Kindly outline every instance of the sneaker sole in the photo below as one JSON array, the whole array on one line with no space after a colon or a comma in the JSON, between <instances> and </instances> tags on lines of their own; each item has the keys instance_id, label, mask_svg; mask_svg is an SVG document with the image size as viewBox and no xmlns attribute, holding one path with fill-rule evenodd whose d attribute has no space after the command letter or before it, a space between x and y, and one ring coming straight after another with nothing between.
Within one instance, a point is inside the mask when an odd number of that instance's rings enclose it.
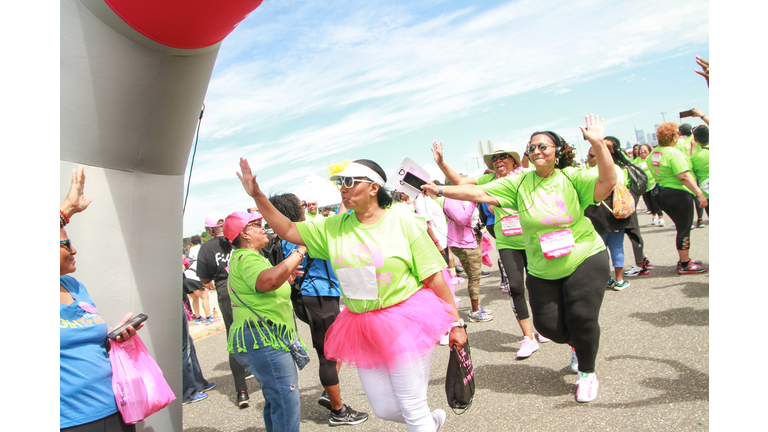
<instances>
[{"instance_id":1,"label":"sneaker sole","mask_svg":"<svg viewBox=\"0 0 768 432\"><path fill-rule=\"evenodd\" d=\"M482 319L475 319L470 317L469 320L469 321L474 323L481 322L485 322L492 321L493 319L493 317L489 317L491 318L480 320Z\"/></svg>"},{"instance_id":2,"label":"sneaker sole","mask_svg":"<svg viewBox=\"0 0 768 432\"><path fill-rule=\"evenodd\" d=\"M524 356L520 356L518 352L518 354L516 354L516 359L521 360L528 358L535 352L539 350L540 347L538 346L528 354Z\"/></svg>"},{"instance_id":3,"label":"sneaker sole","mask_svg":"<svg viewBox=\"0 0 768 432\"><path fill-rule=\"evenodd\" d=\"M325 399L319 399L318 402L319 405L329 410L333 409L332 408L330 401L331 400Z\"/></svg>"},{"instance_id":4,"label":"sneaker sole","mask_svg":"<svg viewBox=\"0 0 768 432\"><path fill-rule=\"evenodd\" d=\"M613 286L613 290L617 291L621 291L630 286L630 284L628 284L621 286L615 285Z\"/></svg>"},{"instance_id":5,"label":"sneaker sole","mask_svg":"<svg viewBox=\"0 0 768 432\"><path fill-rule=\"evenodd\" d=\"M369 418L367 417L365 418L360 420L348 422L347 421L343 422L338 422L334 423L333 420L329 420L329 426L333 427L335 426L352 425L356 425L364 422Z\"/></svg>"},{"instance_id":6,"label":"sneaker sole","mask_svg":"<svg viewBox=\"0 0 768 432\"><path fill-rule=\"evenodd\" d=\"M683 271L677 270L678 274L682 275L689 274L698 274L703 273L708 271L708 267L707 269L691 271Z\"/></svg>"}]
</instances>

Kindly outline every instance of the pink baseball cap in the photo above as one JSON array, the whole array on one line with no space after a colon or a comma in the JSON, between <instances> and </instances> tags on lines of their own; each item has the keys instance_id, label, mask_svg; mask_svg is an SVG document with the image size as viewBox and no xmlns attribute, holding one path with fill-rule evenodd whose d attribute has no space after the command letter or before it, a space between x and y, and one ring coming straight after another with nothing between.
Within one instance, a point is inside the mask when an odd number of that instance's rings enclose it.
<instances>
[{"instance_id":1,"label":"pink baseball cap","mask_svg":"<svg viewBox=\"0 0 768 432\"><path fill-rule=\"evenodd\" d=\"M252 213L240 211L236 211L227 216L223 225L223 233L230 243L239 235L241 230L249 223L253 221L261 220L263 217L260 212L256 211Z\"/></svg>"}]
</instances>

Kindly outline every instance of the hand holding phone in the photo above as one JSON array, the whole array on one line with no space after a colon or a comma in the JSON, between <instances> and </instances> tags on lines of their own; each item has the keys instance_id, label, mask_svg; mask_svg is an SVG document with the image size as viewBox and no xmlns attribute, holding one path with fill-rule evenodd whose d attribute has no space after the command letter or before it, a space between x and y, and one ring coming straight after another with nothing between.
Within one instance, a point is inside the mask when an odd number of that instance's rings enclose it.
<instances>
[{"instance_id":1,"label":"hand holding phone","mask_svg":"<svg viewBox=\"0 0 768 432\"><path fill-rule=\"evenodd\" d=\"M679 113L681 119L682 118L689 117L693 117L694 115L693 110L686 110L688 111L683 111Z\"/></svg>"},{"instance_id":2,"label":"hand holding phone","mask_svg":"<svg viewBox=\"0 0 768 432\"><path fill-rule=\"evenodd\" d=\"M117 337L122 335L122 332L131 326L135 329L142 323L147 320L148 316L142 313L140 313L132 318L127 322L111 332L107 336L109 339L116 340Z\"/></svg>"}]
</instances>

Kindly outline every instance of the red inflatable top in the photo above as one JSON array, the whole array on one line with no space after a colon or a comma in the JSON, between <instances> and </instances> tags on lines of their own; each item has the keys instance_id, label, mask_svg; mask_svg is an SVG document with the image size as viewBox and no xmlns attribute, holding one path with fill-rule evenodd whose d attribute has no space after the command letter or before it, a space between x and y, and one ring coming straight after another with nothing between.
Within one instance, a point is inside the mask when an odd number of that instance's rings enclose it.
<instances>
[{"instance_id":1,"label":"red inflatable top","mask_svg":"<svg viewBox=\"0 0 768 432\"><path fill-rule=\"evenodd\" d=\"M154 41L170 47L186 49L197 49L210 46L223 40L242 21L264 1L261 0L105 0L106 4L131 27Z\"/></svg>"}]
</instances>

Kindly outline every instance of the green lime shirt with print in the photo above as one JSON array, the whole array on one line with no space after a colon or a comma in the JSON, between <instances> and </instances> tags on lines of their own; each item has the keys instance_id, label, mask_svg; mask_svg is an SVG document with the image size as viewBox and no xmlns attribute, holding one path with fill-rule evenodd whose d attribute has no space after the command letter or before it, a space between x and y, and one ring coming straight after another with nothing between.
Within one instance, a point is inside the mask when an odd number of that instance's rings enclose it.
<instances>
[{"instance_id":1,"label":"green lime shirt with print","mask_svg":"<svg viewBox=\"0 0 768 432\"><path fill-rule=\"evenodd\" d=\"M685 155L687 156L691 154L691 143L693 139L693 135L691 135L686 137L682 136L679 137L674 147L681 151Z\"/></svg>"},{"instance_id":2,"label":"green lime shirt with print","mask_svg":"<svg viewBox=\"0 0 768 432\"><path fill-rule=\"evenodd\" d=\"M649 156L649 167L658 184L662 187L680 189L693 194L682 182L677 175L690 170L690 161L681 151L673 147L667 147L657 146Z\"/></svg>"},{"instance_id":3,"label":"green lime shirt with print","mask_svg":"<svg viewBox=\"0 0 768 432\"><path fill-rule=\"evenodd\" d=\"M228 351L233 354L236 348L240 353L257 347L246 347L243 340L243 331L257 331L265 345L277 349L288 351L286 340L291 341L298 337L292 312L293 307L290 298L291 288L287 281L281 287L273 291L263 292L256 290L256 282L260 273L272 267L267 259L255 251L248 249L236 249L231 254L229 264L229 276L227 282L228 290L236 292L238 298L234 294L230 295L233 312L233 323L230 329L228 341ZM265 320L273 321L272 327L258 325L258 319L248 307L254 310ZM248 306L242 305L240 300ZM249 326L250 321L253 325Z\"/></svg>"},{"instance_id":4,"label":"green lime shirt with print","mask_svg":"<svg viewBox=\"0 0 768 432\"><path fill-rule=\"evenodd\" d=\"M690 157L691 169L695 177L697 184L709 179L709 145L702 147L701 145L697 145L697 149ZM702 188L702 192L708 200L709 198L709 193Z\"/></svg>"},{"instance_id":5,"label":"green lime shirt with print","mask_svg":"<svg viewBox=\"0 0 768 432\"><path fill-rule=\"evenodd\" d=\"M646 192L651 190L656 184L656 179L652 174L650 168L648 164L650 163L650 158L646 157L645 159L638 158L638 162L637 165L641 167L644 171L647 177L648 181L648 186Z\"/></svg>"},{"instance_id":6,"label":"green lime shirt with print","mask_svg":"<svg viewBox=\"0 0 768 432\"><path fill-rule=\"evenodd\" d=\"M482 186L485 191L497 200L502 207L516 210L520 215L529 272L536 277L549 280L560 279L571 275L585 259L606 249L602 239L597 235L591 222L584 214L584 210L588 205L597 204L593 201L595 185L598 179L598 170L567 167L562 170L557 169L553 175L545 179L538 177L535 172L527 172L522 175L500 179ZM549 260L546 259L542 250L539 236L560 230L569 228L573 235L575 244L570 254Z\"/></svg>"},{"instance_id":7,"label":"green lime shirt with print","mask_svg":"<svg viewBox=\"0 0 768 432\"><path fill-rule=\"evenodd\" d=\"M353 214L338 215L325 219L318 218L310 221L296 223L297 228L311 256L331 261L334 272L345 268L374 267L378 286L378 300L356 300L348 298L345 293L345 287L341 285L342 297L350 312L359 313L385 308L404 301L422 288L422 281L447 267L443 258L435 247L427 232L427 225L425 220L414 213L387 209L384 214L376 223L369 225L361 224Z\"/></svg>"},{"instance_id":8,"label":"green lime shirt with print","mask_svg":"<svg viewBox=\"0 0 768 432\"><path fill-rule=\"evenodd\" d=\"M502 249L508 249L525 250L523 234L517 235L504 235L501 220L505 217L518 214L510 208L498 207L494 207L494 213L495 217L494 230L497 250ZM492 182L498 180L495 173L489 173L477 178L475 183L481 186ZM523 173L519 174L512 174L505 177L514 177L530 171L534 171L536 169L532 166L526 169L523 169Z\"/></svg>"}]
</instances>

